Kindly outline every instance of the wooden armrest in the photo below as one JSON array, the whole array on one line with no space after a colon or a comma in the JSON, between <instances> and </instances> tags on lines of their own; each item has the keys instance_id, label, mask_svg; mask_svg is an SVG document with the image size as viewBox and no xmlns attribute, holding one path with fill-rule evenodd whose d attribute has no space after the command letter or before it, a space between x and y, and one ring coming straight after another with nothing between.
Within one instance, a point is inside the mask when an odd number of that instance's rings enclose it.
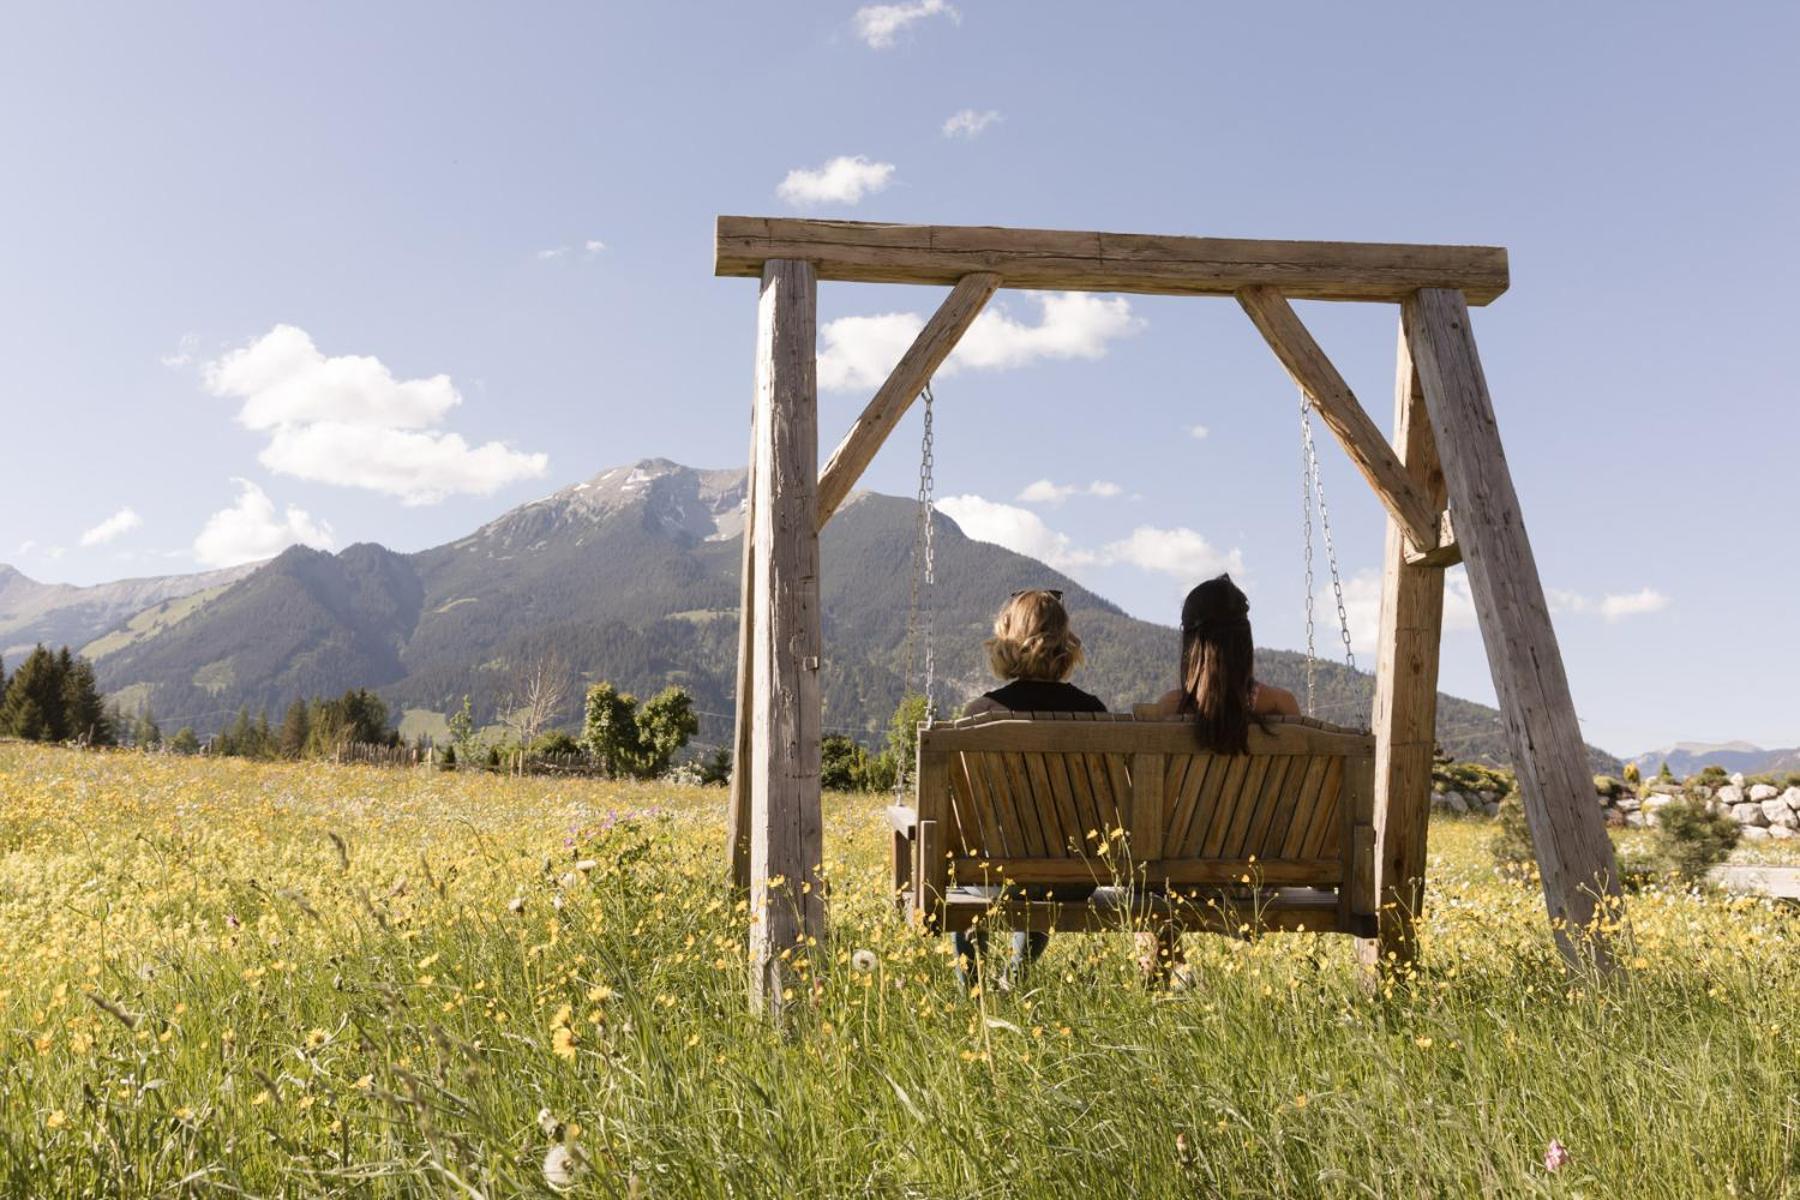
<instances>
[{"instance_id":1,"label":"wooden armrest","mask_svg":"<svg viewBox=\"0 0 1800 1200\"><path fill-rule=\"evenodd\" d=\"M886 811L888 822L895 832L911 835L915 832L919 813L915 809L902 805L887 806Z\"/></svg>"}]
</instances>

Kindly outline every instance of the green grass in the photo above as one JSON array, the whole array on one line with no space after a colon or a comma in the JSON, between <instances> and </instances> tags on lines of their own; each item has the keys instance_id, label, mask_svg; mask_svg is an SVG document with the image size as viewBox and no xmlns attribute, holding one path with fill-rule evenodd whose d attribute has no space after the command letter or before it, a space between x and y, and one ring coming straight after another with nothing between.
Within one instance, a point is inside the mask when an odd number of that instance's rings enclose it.
<instances>
[{"instance_id":1,"label":"green grass","mask_svg":"<svg viewBox=\"0 0 1800 1200\"><path fill-rule=\"evenodd\" d=\"M969 998L953 985L942 942L906 928L884 894L879 798L830 798L826 815L833 936L798 973L786 1029L749 1016L744 1002L744 912L719 881L723 793L636 785L136 757L0 746L0 1188L10 1195L543 1195L545 1153L565 1140L584 1167L577 1194L663 1196L1794 1196L1800 1175L1799 923L1772 905L1654 888L1630 901L1634 943L1615 984L1572 988L1554 960L1537 895L1494 878L1483 851L1489 823L1446 821L1434 827L1423 971L1371 996L1359 988L1346 941L1298 934L1250 942L1189 938L1199 986L1180 993L1145 992L1127 935L1061 936L1026 989ZM1553 1137L1573 1156L1555 1175L1541 1161ZM849 965L859 948L878 956L871 974Z\"/></svg>"}]
</instances>

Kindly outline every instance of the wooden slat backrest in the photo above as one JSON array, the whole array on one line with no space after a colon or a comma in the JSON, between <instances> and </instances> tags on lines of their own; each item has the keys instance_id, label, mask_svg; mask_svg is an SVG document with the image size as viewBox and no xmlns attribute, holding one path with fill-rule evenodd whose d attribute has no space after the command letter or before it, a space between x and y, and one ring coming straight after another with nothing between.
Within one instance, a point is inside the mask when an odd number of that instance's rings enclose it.
<instances>
[{"instance_id":1,"label":"wooden slat backrest","mask_svg":"<svg viewBox=\"0 0 1800 1200\"><path fill-rule=\"evenodd\" d=\"M960 883L991 882L1003 876L1019 883L1105 882L1126 861L1156 880L1232 883L1247 866L1273 882L1335 886L1355 876L1355 860L1373 762L1373 736L1301 719L1275 719L1252 731L1248 755L1217 755L1197 748L1188 721L1107 714L1035 714L995 713L938 724L920 731L920 752L948 765L940 838ZM1364 897L1345 905L1361 913Z\"/></svg>"}]
</instances>

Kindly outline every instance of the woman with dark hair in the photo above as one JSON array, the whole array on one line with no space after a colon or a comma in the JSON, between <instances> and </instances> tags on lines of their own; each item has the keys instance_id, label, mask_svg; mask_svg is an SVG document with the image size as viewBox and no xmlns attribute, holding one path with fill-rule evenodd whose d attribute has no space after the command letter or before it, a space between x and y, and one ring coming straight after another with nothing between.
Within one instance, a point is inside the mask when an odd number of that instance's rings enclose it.
<instances>
[{"instance_id":1,"label":"woman with dark hair","mask_svg":"<svg viewBox=\"0 0 1800 1200\"><path fill-rule=\"evenodd\" d=\"M1162 697L1148 715L1191 717L1200 746L1221 754L1247 754L1250 724L1258 717L1300 715L1296 697L1287 690L1257 682L1253 669L1254 649L1247 596L1224 574L1193 587L1182 606L1180 686ZM1190 982L1176 931L1171 929L1137 935L1140 966L1150 983L1174 981L1180 987Z\"/></svg>"},{"instance_id":2,"label":"woman with dark hair","mask_svg":"<svg viewBox=\"0 0 1800 1200\"><path fill-rule=\"evenodd\" d=\"M1181 616L1180 686L1162 697L1155 706L1155 716L1193 716L1197 737L1203 747L1222 753L1247 753L1249 724L1255 716L1300 715L1296 698L1287 690L1257 682L1253 670L1254 651L1247 596L1225 574L1196 586L1185 599Z\"/></svg>"}]
</instances>

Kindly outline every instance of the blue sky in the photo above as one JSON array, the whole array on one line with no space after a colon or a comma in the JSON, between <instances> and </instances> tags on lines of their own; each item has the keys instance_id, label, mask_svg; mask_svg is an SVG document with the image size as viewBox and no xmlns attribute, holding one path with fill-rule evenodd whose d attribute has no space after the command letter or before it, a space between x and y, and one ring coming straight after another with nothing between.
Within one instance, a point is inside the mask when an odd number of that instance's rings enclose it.
<instances>
[{"instance_id":1,"label":"blue sky","mask_svg":"<svg viewBox=\"0 0 1800 1200\"><path fill-rule=\"evenodd\" d=\"M1589 739L1622 753L1689 737L1800 743L1793 597L1799 593L1792 279L1800 275L1795 8L1775 5L1128 5L850 2L775 5L45 5L13 8L0 58L0 431L0 557L39 579L81 582L194 569L298 541L422 548L603 467L653 455L718 466L744 459L755 285L710 275L713 216L772 213L1229 236L1490 243L1510 248L1514 284L1476 323L1496 406ZM940 387L939 492L973 531L1042 553L1137 614L1167 621L1193 573L1228 561L1251 588L1261 642L1296 647L1302 640L1297 395L1230 300L1040 297L1003 291L992 323ZM937 303L937 289L826 285L820 315L831 335L821 428L830 444L864 401L882 349ZM1301 312L1382 425L1391 418L1394 309L1308 304ZM1383 514L1328 437L1322 465L1360 641L1372 627ZM1442 678L1448 691L1490 699L1480 640L1454 578ZM910 492L916 424L906 425L866 479L878 489Z\"/></svg>"}]
</instances>

